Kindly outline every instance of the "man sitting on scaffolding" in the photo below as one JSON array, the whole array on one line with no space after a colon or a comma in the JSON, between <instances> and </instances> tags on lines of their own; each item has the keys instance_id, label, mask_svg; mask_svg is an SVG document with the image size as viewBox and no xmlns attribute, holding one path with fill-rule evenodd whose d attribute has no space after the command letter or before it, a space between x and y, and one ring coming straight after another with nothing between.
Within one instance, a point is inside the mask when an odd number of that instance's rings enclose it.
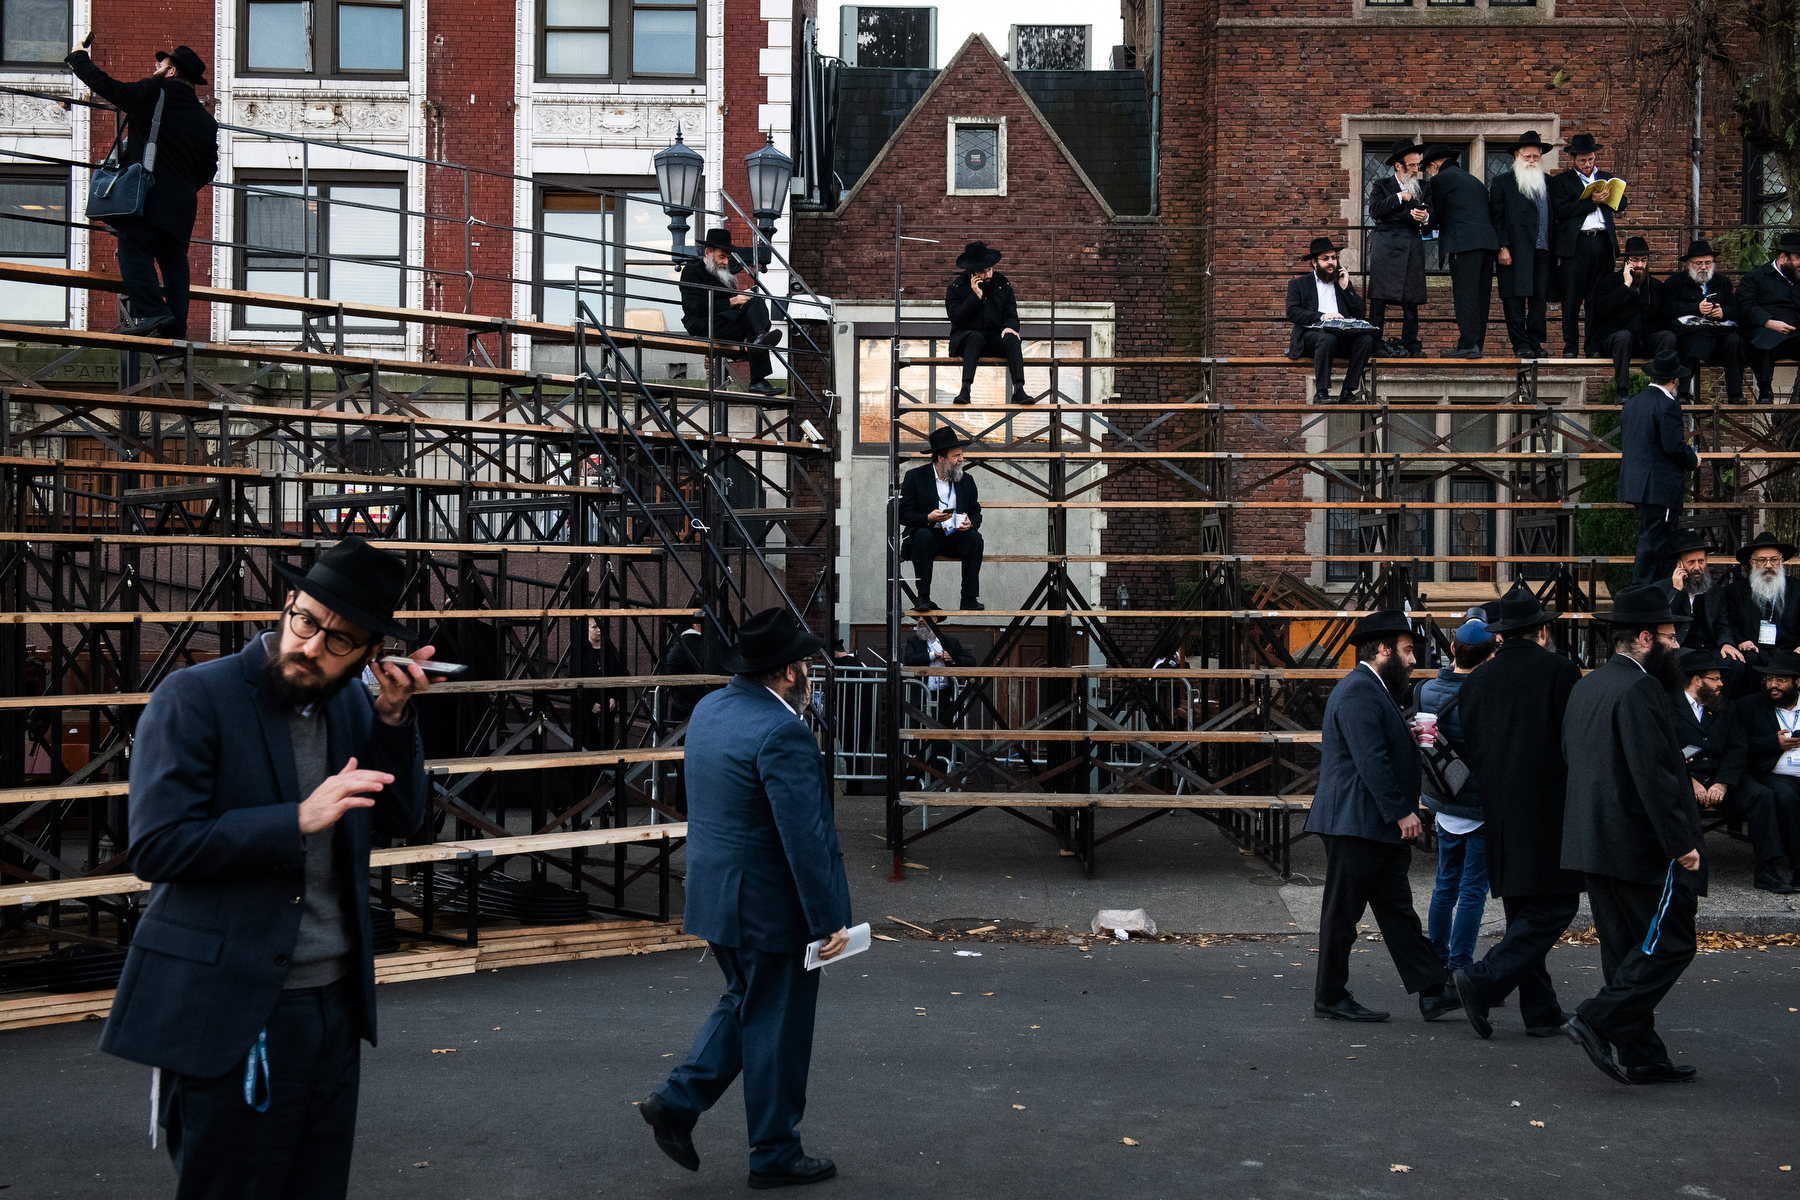
<instances>
[{"instance_id":1,"label":"man sitting on scaffolding","mask_svg":"<svg viewBox=\"0 0 1800 1200\"><path fill-rule=\"evenodd\" d=\"M981 509L975 479L964 474L963 450L969 443L958 438L955 430L946 426L933 430L929 441L933 462L910 470L903 479L899 499L899 518L907 539L902 552L914 565L917 588L916 611L927 612L938 610L930 595L934 563L940 555L962 560L961 596L958 609L979 612L985 607L978 601L980 571L984 550Z\"/></svg>"},{"instance_id":2,"label":"man sitting on scaffolding","mask_svg":"<svg viewBox=\"0 0 1800 1200\"><path fill-rule=\"evenodd\" d=\"M707 231L698 258L688 261L680 277L684 329L691 335L721 341L746 343L752 379L749 391L763 396L780 394L767 380L772 366L767 348L779 344L782 332L772 329L767 303L763 298L739 291L736 275L748 258L738 259L727 229L718 226ZM719 354L721 375L726 377L725 354Z\"/></svg>"}]
</instances>

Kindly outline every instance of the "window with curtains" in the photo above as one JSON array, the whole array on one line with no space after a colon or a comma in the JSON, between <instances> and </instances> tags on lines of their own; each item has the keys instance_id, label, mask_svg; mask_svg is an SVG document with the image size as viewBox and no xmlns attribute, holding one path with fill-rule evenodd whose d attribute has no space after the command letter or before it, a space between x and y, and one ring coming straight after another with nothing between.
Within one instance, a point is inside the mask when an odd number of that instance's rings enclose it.
<instances>
[{"instance_id":1,"label":"window with curtains","mask_svg":"<svg viewBox=\"0 0 1800 1200\"><path fill-rule=\"evenodd\" d=\"M698 78L702 72L701 8L697 0L537 0L537 77L541 80L605 80Z\"/></svg>"},{"instance_id":2,"label":"window with curtains","mask_svg":"<svg viewBox=\"0 0 1800 1200\"><path fill-rule=\"evenodd\" d=\"M304 196L297 177L240 178L237 239L246 247L238 253L236 287L251 291L293 296L307 295L370 305L404 307L403 232L404 182L399 178L343 173L311 183ZM300 324L296 313L285 309L247 305L234 310L235 329L295 329ZM346 326L379 332L397 331L398 324L376 316L346 318Z\"/></svg>"},{"instance_id":3,"label":"window with curtains","mask_svg":"<svg viewBox=\"0 0 1800 1200\"><path fill-rule=\"evenodd\" d=\"M577 271L580 266L580 297L597 320L626 328L655 332L681 331L680 266L671 256L672 235L655 191L626 191L622 187L653 187L652 181L586 180L559 177L538 185L537 246L534 309L546 323L571 324L575 316Z\"/></svg>"},{"instance_id":4,"label":"window with curtains","mask_svg":"<svg viewBox=\"0 0 1800 1200\"><path fill-rule=\"evenodd\" d=\"M0 0L0 65L10 69L39 70L58 69L71 44L71 6L68 0Z\"/></svg>"},{"instance_id":5,"label":"window with curtains","mask_svg":"<svg viewBox=\"0 0 1800 1200\"><path fill-rule=\"evenodd\" d=\"M0 261L55 267L68 266L68 229L64 223L69 219L69 183L67 174L22 174L0 173ZM64 325L68 319L68 292L65 288L23 283L9 283L0 288L0 321L31 324Z\"/></svg>"},{"instance_id":6,"label":"window with curtains","mask_svg":"<svg viewBox=\"0 0 1800 1200\"><path fill-rule=\"evenodd\" d=\"M365 78L405 78L407 65L407 8L405 0L238 0L238 74L246 76Z\"/></svg>"}]
</instances>

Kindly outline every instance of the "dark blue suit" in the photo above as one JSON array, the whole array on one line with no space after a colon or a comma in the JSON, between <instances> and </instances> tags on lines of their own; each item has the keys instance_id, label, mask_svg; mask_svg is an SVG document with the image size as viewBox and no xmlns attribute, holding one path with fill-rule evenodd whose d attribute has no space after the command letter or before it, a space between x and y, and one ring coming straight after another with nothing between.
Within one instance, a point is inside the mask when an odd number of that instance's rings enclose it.
<instances>
[{"instance_id":1,"label":"dark blue suit","mask_svg":"<svg viewBox=\"0 0 1800 1200\"><path fill-rule=\"evenodd\" d=\"M1633 584L1667 580L1674 568L1674 530L1686 487L1686 474L1699 468L1698 452L1686 441L1683 418L1678 400L1654 384L1626 401L1621 418L1621 462L1617 497L1638 507L1639 531L1633 575Z\"/></svg>"},{"instance_id":2,"label":"dark blue suit","mask_svg":"<svg viewBox=\"0 0 1800 1200\"><path fill-rule=\"evenodd\" d=\"M770 1173L790 1168L803 1152L796 1126L803 1117L819 976L802 968L805 945L849 926L851 910L823 758L807 725L767 688L737 675L728 686L705 696L694 709L685 744L689 824L684 930L708 940L728 987L683 1062L657 1093L691 1122L722 1097L734 1079L742 1072L753 1172Z\"/></svg>"},{"instance_id":3,"label":"dark blue suit","mask_svg":"<svg viewBox=\"0 0 1800 1200\"><path fill-rule=\"evenodd\" d=\"M292 1095L314 1050L296 1047L285 1063L277 1052L276 1012L297 998L282 991L300 925L306 851L297 821L300 796L288 718L263 682L264 644L259 636L238 654L174 673L157 688L139 724L131 765L129 866L138 876L158 884L139 923L99 1046L106 1052L178 1074L164 1085L164 1118L185 1195L239 1192L245 1175L298 1178L327 1153L295 1135L278 1145L259 1142L261 1130L229 1127L247 1118L239 1087L247 1054L267 1027L271 1062L269 1127L290 1123L289 1099L305 1113L306 1097ZM354 1118L355 1038L376 1041L376 1021L367 877L372 826L394 837L409 837L422 822L428 794L415 723L393 728L377 721L367 690L354 680L328 703L329 773L336 774L353 755L361 767L396 776L371 807L351 809L335 826L335 847L360 968L336 985L349 1080L350 1126L332 1142L346 1172ZM207 1110L206 1083L220 1079L226 1108ZM211 1183L197 1186L188 1163L209 1174ZM234 1151L257 1162L232 1161Z\"/></svg>"},{"instance_id":4,"label":"dark blue suit","mask_svg":"<svg viewBox=\"0 0 1800 1200\"><path fill-rule=\"evenodd\" d=\"M1320 775L1305 830L1321 835L1328 857L1320 930L1320 954L1315 985L1315 1001L1330 1006L1347 995L1348 959L1364 909L1372 909L1408 993L1444 984L1446 973L1415 912L1407 876L1412 850L1399 834L1397 822L1418 810L1422 792L1418 748L1387 687L1368 665L1360 664L1333 688L1323 717Z\"/></svg>"}]
</instances>

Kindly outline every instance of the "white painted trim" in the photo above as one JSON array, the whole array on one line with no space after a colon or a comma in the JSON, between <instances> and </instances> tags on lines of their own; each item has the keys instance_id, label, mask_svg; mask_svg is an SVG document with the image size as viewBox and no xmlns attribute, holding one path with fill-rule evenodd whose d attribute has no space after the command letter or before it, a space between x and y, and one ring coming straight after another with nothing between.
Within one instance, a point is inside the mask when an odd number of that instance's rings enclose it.
<instances>
[{"instance_id":1,"label":"white painted trim","mask_svg":"<svg viewBox=\"0 0 1800 1200\"><path fill-rule=\"evenodd\" d=\"M948 116L946 120L946 196L1006 196L1009 170L1007 142L1007 116ZM956 134L958 127L963 126L998 126L998 187L994 189L959 189L956 185Z\"/></svg>"}]
</instances>

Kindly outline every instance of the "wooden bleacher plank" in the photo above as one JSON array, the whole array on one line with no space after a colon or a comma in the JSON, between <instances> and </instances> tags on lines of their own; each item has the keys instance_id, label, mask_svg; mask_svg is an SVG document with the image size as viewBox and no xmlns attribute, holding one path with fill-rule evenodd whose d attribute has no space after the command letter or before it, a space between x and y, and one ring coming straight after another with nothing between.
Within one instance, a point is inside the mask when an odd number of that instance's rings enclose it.
<instances>
[{"instance_id":1,"label":"wooden bleacher plank","mask_svg":"<svg viewBox=\"0 0 1800 1200\"><path fill-rule=\"evenodd\" d=\"M909 741L1013 742L1017 741L1138 743L1318 744L1323 735L1318 731L1191 730L1145 731L1036 729L964 729L910 728L900 730L900 739Z\"/></svg>"},{"instance_id":2,"label":"wooden bleacher plank","mask_svg":"<svg viewBox=\"0 0 1800 1200\"><path fill-rule=\"evenodd\" d=\"M435 682L432 687L433 695L573 691L578 689L607 690L641 687L724 684L730 681L728 676L694 675L597 677L457 682ZM149 703L151 692L137 693L98 693L0 698L0 709L116 707L136 707Z\"/></svg>"},{"instance_id":3,"label":"wooden bleacher plank","mask_svg":"<svg viewBox=\"0 0 1800 1200\"><path fill-rule=\"evenodd\" d=\"M929 806L954 807L1019 807L1152 809L1177 808L1231 810L1281 808L1305 810L1310 808L1312 795L1286 796L1176 795L1039 793L921 792L901 792L900 803L906 807Z\"/></svg>"},{"instance_id":4,"label":"wooden bleacher plank","mask_svg":"<svg viewBox=\"0 0 1800 1200\"><path fill-rule=\"evenodd\" d=\"M273 622L281 616L280 610L222 612L198 611L170 612L45 612L0 613L0 624L44 625L55 624L129 624L139 621L149 624ZM500 619L524 620L593 617L679 617L693 613L692 607L665 609L647 608L489 609L451 610L407 610L393 612L395 620Z\"/></svg>"},{"instance_id":5,"label":"wooden bleacher plank","mask_svg":"<svg viewBox=\"0 0 1800 1200\"><path fill-rule=\"evenodd\" d=\"M272 549L329 549L338 539L314 537L239 537L195 535L155 535L13 532L0 532L0 543L14 542L60 544L90 544L98 538L111 546L124 545L147 547L256 547ZM421 542L373 539L371 544L390 551L494 552L500 548L516 554L587 554L650 557L663 552L660 548L635 546L578 546L570 543L532 542Z\"/></svg>"}]
</instances>

